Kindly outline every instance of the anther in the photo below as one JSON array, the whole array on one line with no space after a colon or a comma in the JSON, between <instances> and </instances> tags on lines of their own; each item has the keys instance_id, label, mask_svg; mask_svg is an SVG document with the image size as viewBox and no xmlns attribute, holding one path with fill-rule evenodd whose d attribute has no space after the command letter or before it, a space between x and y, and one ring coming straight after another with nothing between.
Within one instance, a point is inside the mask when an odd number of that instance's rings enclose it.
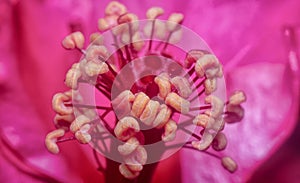
<instances>
[{"instance_id":1,"label":"anther","mask_svg":"<svg viewBox=\"0 0 300 183\"><path fill-rule=\"evenodd\" d=\"M163 73L155 77L154 82L158 85L159 89L159 96L161 99L165 99L167 95L171 92L171 83L170 83L168 75L165 73Z\"/></svg>"},{"instance_id":2,"label":"anther","mask_svg":"<svg viewBox=\"0 0 300 183\"><path fill-rule=\"evenodd\" d=\"M144 164L146 163L147 159L147 153L144 147L142 146L138 146L134 152L133 152L129 155L124 158L125 163L131 171L137 172L142 170Z\"/></svg>"},{"instance_id":3,"label":"anther","mask_svg":"<svg viewBox=\"0 0 300 183\"><path fill-rule=\"evenodd\" d=\"M76 49L74 48L82 49L84 45L84 40L85 40L83 35L82 33L78 31L78 32L71 33L71 34L67 36L63 39L62 44L65 49Z\"/></svg>"},{"instance_id":4,"label":"anther","mask_svg":"<svg viewBox=\"0 0 300 183\"><path fill-rule=\"evenodd\" d=\"M175 30L178 26L178 25L182 23L184 18L184 15L180 13L173 13L169 16L168 21L166 24L167 27L170 32L171 30L171 32Z\"/></svg>"},{"instance_id":5,"label":"anther","mask_svg":"<svg viewBox=\"0 0 300 183\"><path fill-rule=\"evenodd\" d=\"M162 8L158 7L152 7L148 9L146 13L147 20L148 19L156 19L156 18L164 13L164 10Z\"/></svg>"},{"instance_id":6,"label":"anther","mask_svg":"<svg viewBox=\"0 0 300 183\"><path fill-rule=\"evenodd\" d=\"M206 128L207 124L210 123L214 123L214 118L211 117L205 114L200 114L198 115L194 118L193 123L194 124L198 126L200 126L204 128Z\"/></svg>"},{"instance_id":7,"label":"anther","mask_svg":"<svg viewBox=\"0 0 300 183\"><path fill-rule=\"evenodd\" d=\"M212 94L215 90L216 92L217 86L217 82L216 78L211 78L213 79L205 79L204 86L205 90L205 94L208 95Z\"/></svg>"},{"instance_id":8,"label":"anther","mask_svg":"<svg viewBox=\"0 0 300 183\"><path fill-rule=\"evenodd\" d=\"M113 107L116 114L118 114L118 117L123 117L129 114L131 110L131 101L132 103L135 99L135 95L129 90L126 90L122 92L111 102Z\"/></svg>"},{"instance_id":9,"label":"anther","mask_svg":"<svg viewBox=\"0 0 300 183\"><path fill-rule=\"evenodd\" d=\"M188 98L191 95L192 91L189 81L184 77L178 76L177 76L173 78L169 81L173 84L171 85L174 85L177 90L179 95L184 98Z\"/></svg>"},{"instance_id":10,"label":"anther","mask_svg":"<svg viewBox=\"0 0 300 183\"><path fill-rule=\"evenodd\" d=\"M201 140L199 141L193 141L191 145L195 148L201 151L206 150L211 144L213 140L213 135L210 133L205 131L203 135Z\"/></svg>"},{"instance_id":11,"label":"anther","mask_svg":"<svg viewBox=\"0 0 300 183\"><path fill-rule=\"evenodd\" d=\"M75 119L74 114L70 114L64 115L56 114L54 118L54 123L56 128L61 128L67 131L68 130L70 125L74 120Z\"/></svg>"},{"instance_id":12,"label":"anther","mask_svg":"<svg viewBox=\"0 0 300 183\"><path fill-rule=\"evenodd\" d=\"M83 125L80 129L81 130L76 131L75 136L78 141L83 144L86 144L90 142L91 140L91 134L90 136L89 131L91 127L89 124L87 124Z\"/></svg>"},{"instance_id":13,"label":"anther","mask_svg":"<svg viewBox=\"0 0 300 183\"><path fill-rule=\"evenodd\" d=\"M212 143L212 145L213 149L217 151L221 151L225 149L227 145L227 139L224 133L220 132L215 136L215 137Z\"/></svg>"},{"instance_id":14,"label":"anther","mask_svg":"<svg viewBox=\"0 0 300 183\"><path fill-rule=\"evenodd\" d=\"M73 109L72 107L68 107L63 103L65 102L69 102L71 100L70 97L69 97L63 93L58 93L53 96L52 104L53 110L59 114L64 115L71 114L73 113Z\"/></svg>"},{"instance_id":15,"label":"anther","mask_svg":"<svg viewBox=\"0 0 300 183\"><path fill-rule=\"evenodd\" d=\"M111 15L113 16L106 16L108 17L98 19L98 29L101 31L105 31L117 25L117 20L118 16Z\"/></svg>"},{"instance_id":16,"label":"anther","mask_svg":"<svg viewBox=\"0 0 300 183\"><path fill-rule=\"evenodd\" d=\"M156 116L159 111L159 109L160 105L158 101L150 100L147 104L140 117L140 120L145 124L149 126L152 125L153 122L156 117Z\"/></svg>"},{"instance_id":17,"label":"anther","mask_svg":"<svg viewBox=\"0 0 300 183\"><path fill-rule=\"evenodd\" d=\"M48 133L45 139L45 144L47 148L51 153L55 154L59 153L59 148L57 144L56 143L58 138L64 136L65 132L63 129L57 129L53 131L49 133Z\"/></svg>"},{"instance_id":18,"label":"anther","mask_svg":"<svg viewBox=\"0 0 300 183\"><path fill-rule=\"evenodd\" d=\"M229 100L229 104L234 105L240 105L240 104L245 102L246 100L246 96L244 92L242 91L236 91L230 96Z\"/></svg>"},{"instance_id":19,"label":"anther","mask_svg":"<svg viewBox=\"0 0 300 183\"><path fill-rule=\"evenodd\" d=\"M79 78L83 75L82 74L79 67L79 63L76 63L72 65L71 69L69 69L66 75L65 83L67 87L71 88L72 89L77 89L78 87L78 82Z\"/></svg>"},{"instance_id":20,"label":"anther","mask_svg":"<svg viewBox=\"0 0 300 183\"><path fill-rule=\"evenodd\" d=\"M92 43L94 45L103 45L103 38L100 33L96 32L94 34L93 32L90 36L90 43Z\"/></svg>"},{"instance_id":21,"label":"anther","mask_svg":"<svg viewBox=\"0 0 300 183\"><path fill-rule=\"evenodd\" d=\"M115 127L114 132L116 136L119 140L125 141L129 139L134 136L134 134L140 131L140 128L138 123L136 119L132 117L124 117L117 123Z\"/></svg>"},{"instance_id":22,"label":"anther","mask_svg":"<svg viewBox=\"0 0 300 183\"><path fill-rule=\"evenodd\" d=\"M181 97L177 94L173 92L172 92L168 94L165 100L165 103L170 106L174 108L175 110L184 114L187 114L189 111L190 106L190 102Z\"/></svg>"},{"instance_id":23,"label":"anther","mask_svg":"<svg viewBox=\"0 0 300 183\"><path fill-rule=\"evenodd\" d=\"M244 110L242 106L240 105L233 105L229 104L226 106L226 110L224 119L227 123L231 123L238 122L242 120L244 116Z\"/></svg>"},{"instance_id":24,"label":"anther","mask_svg":"<svg viewBox=\"0 0 300 183\"><path fill-rule=\"evenodd\" d=\"M228 170L228 171L232 173L236 171L237 169L238 168L236 163L232 158L228 157L223 157L221 161L222 164L224 168Z\"/></svg>"},{"instance_id":25,"label":"anther","mask_svg":"<svg viewBox=\"0 0 300 183\"><path fill-rule=\"evenodd\" d=\"M209 74L210 75L206 77L211 78L215 77L220 74L219 67L219 62L215 55L209 54L205 54L197 60L195 66L195 70L196 74L200 77L204 77L208 72Z\"/></svg>"},{"instance_id":26,"label":"anther","mask_svg":"<svg viewBox=\"0 0 300 183\"><path fill-rule=\"evenodd\" d=\"M109 70L108 66L105 62L101 62L97 63L92 61L85 63L85 73L89 76L91 77L100 75L101 74L107 73Z\"/></svg>"},{"instance_id":27,"label":"anther","mask_svg":"<svg viewBox=\"0 0 300 183\"><path fill-rule=\"evenodd\" d=\"M145 93L142 92L138 93L135 97L135 99L132 106L132 110L131 112L133 116L139 118L142 113L144 110L147 104L150 100L150 99Z\"/></svg>"},{"instance_id":28,"label":"anther","mask_svg":"<svg viewBox=\"0 0 300 183\"><path fill-rule=\"evenodd\" d=\"M164 127L165 125L169 120L171 116L172 112L171 110L167 105L163 104L160 107L159 111L156 117L153 122L153 126L159 129L160 128Z\"/></svg>"},{"instance_id":29,"label":"anther","mask_svg":"<svg viewBox=\"0 0 300 183\"><path fill-rule=\"evenodd\" d=\"M139 177L140 172L136 172L130 171L126 165L122 163L123 164L119 165L119 169L120 173L126 178L129 179L133 179L137 177L138 175Z\"/></svg>"},{"instance_id":30,"label":"anther","mask_svg":"<svg viewBox=\"0 0 300 183\"><path fill-rule=\"evenodd\" d=\"M127 8L122 4L116 1L113 1L111 2L107 5L105 10L105 14L110 16L113 15L119 16L127 12Z\"/></svg>"},{"instance_id":31,"label":"anther","mask_svg":"<svg viewBox=\"0 0 300 183\"><path fill-rule=\"evenodd\" d=\"M70 131L74 133L78 131L82 126L90 122L90 119L84 115L79 115L79 117L78 115L72 123L71 123L70 127Z\"/></svg>"},{"instance_id":32,"label":"anther","mask_svg":"<svg viewBox=\"0 0 300 183\"><path fill-rule=\"evenodd\" d=\"M101 58L105 60L109 57L108 51L106 47L101 45L93 45L88 48L86 53L86 57L85 57L87 61L92 61L97 62L101 61L98 59Z\"/></svg>"},{"instance_id":33,"label":"anther","mask_svg":"<svg viewBox=\"0 0 300 183\"><path fill-rule=\"evenodd\" d=\"M126 156L132 153L132 152L136 150L136 149L139 145L140 144L137 138L135 137L131 137L127 142L122 145L120 145L118 146L118 150L121 155Z\"/></svg>"},{"instance_id":34,"label":"anther","mask_svg":"<svg viewBox=\"0 0 300 183\"><path fill-rule=\"evenodd\" d=\"M219 98L213 95L210 95L205 98L205 102L206 104L210 104L212 106L211 109L206 112L206 114L209 114L207 115L214 117L212 118L217 118L223 113L224 107L224 102Z\"/></svg>"},{"instance_id":35,"label":"anther","mask_svg":"<svg viewBox=\"0 0 300 183\"><path fill-rule=\"evenodd\" d=\"M184 67L186 68L190 68L198 59L206 54L210 53L204 50L200 50L192 49L194 50L190 50L186 55L186 57L184 61Z\"/></svg>"},{"instance_id":36,"label":"anther","mask_svg":"<svg viewBox=\"0 0 300 183\"><path fill-rule=\"evenodd\" d=\"M170 120L165 124L164 128L164 132L162 136L162 141L167 142L174 140L174 139L176 136L177 125L175 121L171 120Z\"/></svg>"}]
</instances>

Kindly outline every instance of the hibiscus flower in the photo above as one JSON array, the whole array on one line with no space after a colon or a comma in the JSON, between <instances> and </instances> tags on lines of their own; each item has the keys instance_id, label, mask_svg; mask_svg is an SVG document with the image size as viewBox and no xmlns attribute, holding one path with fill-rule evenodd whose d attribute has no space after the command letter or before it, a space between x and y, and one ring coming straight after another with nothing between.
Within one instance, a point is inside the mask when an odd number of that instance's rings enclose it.
<instances>
[{"instance_id":1,"label":"hibiscus flower","mask_svg":"<svg viewBox=\"0 0 300 183\"><path fill-rule=\"evenodd\" d=\"M57 45L67 34L78 30L88 33L96 30L95 23L103 15L104 7L109 2L81 1L35 1L27 2L9 1L0 3L1 13L1 49L0 76L1 98L0 108L1 112L1 159L1 180L12 182L52 181L73 182L103 180L102 175L97 172L95 163L85 154L90 154L90 147L79 147L76 143L68 142L61 147L61 154L57 156L49 154L44 147L44 136L52 129L51 122L54 115L51 108L51 99L56 92L66 90L62 81L68 68L80 57L77 51L67 53ZM298 86L299 72L294 58L288 62L283 47L274 44L280 42L280 29L285 22L274 14L275 10L285 12L299 4L295 1L285 3L275 2L272 6L268 3L250 2L211 1L207 3L199 3L195 1L171 3L159 2L132 2L125 2L128 9L142 17L146 10L152 6L159 6L165 9L166 14L176 11L183 13L186 17L184 24L202 36L209 44L224 65L226 74L228 92L237 89L244 89L249 99L245 106L245 119L240 123L235 124L225 129L229 144L225 152L236 158L239 168L234 174L230 174L220 166L214 157L188 150L180 151L182 178L183 182L198 182L202 180L211 182L228 181L244 181L250 176L251 172L282 144L294 127L299 97ZM168 180L167 168L161 163L158 168L157 174L161 173L164 179ZM285 15L293 24L293 11L289 11L291 15ZM157 176L153 180L162 180ZM280 104L276 101L280 98Z\"/></svg>"}]
</instances>

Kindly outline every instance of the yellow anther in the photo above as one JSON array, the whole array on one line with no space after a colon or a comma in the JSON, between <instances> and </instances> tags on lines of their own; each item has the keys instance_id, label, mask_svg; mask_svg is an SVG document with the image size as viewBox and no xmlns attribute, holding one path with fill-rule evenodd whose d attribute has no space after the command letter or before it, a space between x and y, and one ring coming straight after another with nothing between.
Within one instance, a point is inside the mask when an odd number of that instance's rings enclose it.
<instances>
[{"instance_id":1,"label":"yellow anther","mask_svg":"<svg viewBox=\"0 0 300 183\"><path fill-rule=\"evenodd\" d=\"M116 136L119 140L125 141L129 139L135 135L135 133L139 132L140 130L139 124L138 123L136 119L132 117L124 117L117 123L115 127L114 132Z\"/></svg>"},{"instance_id":2,"label":"yellow anther","mask_svg":"<svg viewBox=\"0 0 300 183\"><path fill-rule=\"evenodd\" d=\"M170 106L174 108L175 110L184 114L187 114L189 111L190 106L190 102L181 97L177 94L173 92L172 92L168 94L165 100L165 103Z\"/></svg>"},{"instance_id":3,"label":"yellow anther","mask_svg":"<svg viewBox=\"0 0 300 183\"><path fill-rule=\"evenodd\" d=\"M98 29L101 31L105 31L119 24L117 22L118 16L114 15L109 15L111 16L105 16L107 17L98 19Z\"/></svg>"},{"instance_id":4,"label":"yellow anther","mask_svg":"<svg viewBox=\"0 0 300 183\"><path fill-rule=\"evenodd\" d=\"M90 36L90 43L92 43L94 45L103 45L103 38L99 32L94 32L96 33L92 33Z\"/></svg>"},{"instance_id":5,"label":"yellow anther","mask_svg":"<svg viewBox=\"0 0 300 183\"><path fill-rule=\"evenodd\" d=\"M163 73L155 77L154 82L158 85L159 89L159 97L163 99L165 99L167 95L171 92L171 83L170 83L168 75L165 73Z\"/></svg>"},{"instance_id":6,"label":"yellow anther","mask_svg":"<svg viewBox=\"0 0 300 183\"><path fill-rule=\"evenodd\" d=\"M209 54L205 54L196 61L195 67L195 71L196 73L199 77L204 77L207 73L207 78L211 78L219 76L220 72L220 65L218 60L215 55Z\"/></svg>"},{"instance_id":7,"label":"yellow anther","mask_svg":"<svg viewBox=\"0 0 300 183\"><path fill-rule=\"evenodd\" d=\"M227 139L224 133L220 132L215 136L215 137L212 143L212 145L213 149L217 151L221 151L225 149L227 145Z\"/></svg>"},{"instance_id":8,"label":"yellow anther","mask_svg":"<svg viewBox=\"0 0 300 183\"><path fill-rule=\"evenodd\" d=\"M135 137L131 137L127 142L122 145L119 145L118 147L118 151L119 151L121 155L126 156L132 153L132 152L136 150L136 149L140 144L137 138Z\"/></svg>"},{"instance_id":9,"label":"yellow anther","mask_svg":"<svg viewBox=\"0 0 300 183\"><path fill-rule=\"evenodd\" d=\"M221 99L216 96L212 95L210 95L205 98L205 102L206 104L210 104L212 109L208 110L207 115L208 113L211 117L216 118L217 118L222 115L224 108L224 103Z\"/></svg>"},{"instance_id":10,"label":"yellow anther","mask_svg":"<svg viewBox=\"0 0 300 183\"><path fill-rule=\"evenodd\" d=\"M79 67L79 63L76 63L72 65L71 69L69 69L66 75L65 83L67 87L71 88L72 89L77 89L78 87L78 80L82 75L82 74Z\"/></svg>"},{"instance_id":11,"label":"yellow anther","mask_svg":"<svg viewBox=\"0 0 300 183\"><path fill-rule=\"evenodd\" d=\"M101 45L93 45L89 47L86 52L86 59L87 61L91 61L98 62L102 60L100 59L106 59L110 56L109 55L108 51L106 47Z\"/></svg>"},{"instance_id":12,"label":"yellow anther","mask_svg":"<svg viewBox=\"0 0 300 183\"><path fill-rule=\"evenodd\" d=\"M133 44L133 48L137 51L140 51L142 49L145 44L144 40L142 39L141 38L141 37L139 32L136 32L133 37L132 39L133 43L131 44Z\"/></svg>"},{"instance_id":13,"label":"yellow anther","mask_svg":"<svg viewBox=\"0 0 300 183\"><path fill-rule=\"evenodd\" d=\"M177 90L179 95L184 98L188 98L191 95L192 91L189 81L184 77L178 76L177 76L173 78L169 81L173 84L171 85L174 85Z\"/></svg>"},{"instance_id":14,"label":"yellow anther","mask_svg":"<svg viewBox=\"0 0 300 183\"><path fill-rule=\"evenodd\" d=\"M140 173L141 172L136 172L130 171L126 165L122 163L123 164L119 165L119 170L122 175L126 178L129 179L133 179L137 177Z\"/></svg>"},{"instance_id":15,"label":"yellow anther","mask_svg":"<svg viewBox=\"0 0 300 183\"><path fill-rule=\"evenodd\" d=\"M83 115L78 115L80 116L77 116L75 120L71 123L70 127L70 131L74 133L78 131L82 126L90 122L90 120L87 116Z\"/></svg>"},{"instance_id":16,"label":"yellow anther","mask_svg":"<svg viewBox=\"0 0 300 183\"><path fill-rule=\"evenodd\" d=\"M130 170L134 172L137 172L142 170L144 164L146 163L147 159L147 153L144 147L142 146L138 146L134 152L133 152L129 155L124 158L125 163L129 169Z\"/></svg>"},{"instance_id":17,"label":"yellow anther","mask_svg":"<svg viewBox=\"0 0 300 183\"><path fill-rule=\"evenodd\" d=\"M208 132L205 131L203 135L201 140L199 141L194 141L192 142L192 146L197 149L202 151L207 149L211 144L213 140L213 135Z\"/></svg>"},{"instance_id":18,"label":"yellow anther","mask_svg":"<svg viewBox=\"0 0 300 183\"><path fill-rule=\"evenodd\" d=\"M244 116L244 110L242 106L240 105L236 105L228 104L226 107L226 115L224 119L227 123L231 123L238 122L242 120Z\"/></svg>"},{"instance_id":19,"label":"yellow anther","mask_svg":"<svg viewBox=\"0 0 300 183\"><path fill-rule=\"evenodd\" d=\"M213 120L215 119L205 114L200 114L198 115L194 118L193 123L194 124L198 126L200 126L204 128L206 128L207 124L210 123L214 123L215 120Z\"/></svg>"},{"instance_id":20,"label":"yellow anther","mask_svg":"<svg viewBox=\"0 0 300 183\"><path fill-rule=\"evenodd\" d=\"M89 143L91 140L91 135L89 133L90 128L91 128L89 124L87 124L83 125L80 129L81 130L76 131L75 136L78 141L83 144Z\"/></svg>"},{"instance_id":21,"label":"yellow anther","mask_svg":"<svg viewBox=\"0 0 300 183\"><path fill-rule=\"evenodd\" d=\"M150 100L150 99L145 93L142 92L138 93L135 97L135 99L132 106L132 110L131 112L133 116L139 118L142 113L144 110L147 104Z\"/></svg>"},{"instance_id":22,"label":"yellow anther","mask_svg":"<svg viewBox=\"0 0 300 183\"><path fill-rule=\"evenodd\" d=\"M56 114L54 118L54 123L56 128L61 128L65 130L68 130L70 125L74 120L75 119L74 114L70 114L64 115Z\"/></svg>"},{"instance_id":23,"label":"yellow anther","mask_svg":"<svg viewBox=\"0 0 300 183\"><path fill-rule=\"evenodd\" d=\"M223 157L221 161L222 164L224 168L228 170L228 171L232 173L236 171L238 167L237 164L232 158L228 157Z\"/></svg>"},{"instance_id":24,"label":"yellow anther","mask_svg":"<svg viewBox=\"0 0 300 183\"><path fill-rule=\"evenodd\" d=\"M147 104L140 117L140 120L145 124L149 126L152 125L153 122L156 117L156 116L159 111L160 103L158 101L150 100Z\"/></svg>"},{"instance_id":25,"label":"yellow anther","mask_svg":"<svg viewBox=\"0 0 300 183\"><path fill-rule=\"evenodd\" d=\"M154 31L153 33L153 37L155 37L162 40L166 37L166 27L164 22L160 20L155 20L155 22L155 24L153 28L153 23L152 21L154 21L154 20L150 21L148 21L144 28L144 32L145 36L150 37L152 33L152 31Z\"/></svg>"},{"instance_id":26,"label":"yellow anther","mask_svg":"<svg viewBox=\"0 0 300 183\"><path fill-rule=\"evenodd\" d=\"M98 76L99 74L103 74L108 72L109 70L108 65L104 62L96 62L90 61L85 64L85 72L88 76L92 77L94 76Z\"/></svg>"},{"instance_id":27,"label":"yellow anther","mask_svg":"<svg viewBox=\"0 0 300 183\"><path fill-rule=\"evenodd\" d=\"M172 13L169 17L167 22L166 24L169 31L174 31L179 25L180 24L183 22L184 16L183 14L179 13Z\"/></svg>"},{"instance_id":28,"label":"yellow anther","mask_svg":"<svg viewBox=\"0 0 300 183\"><path fill-rule=\"evenodd\" d=\"M132 22L137 21L138 19L137 15L136 15L132 13L127 13L122 15L121 15L118 20L119 25L120 24Z\"/></svg>"},{"instance_id":29,"label":"yellow anther","mask_svg":"<svg viewBox=\"0 0 300 183\"><path fill-rule=\"evenodd\" d=\"M82 33L78 31L78 32L71 33L71 34L67 36L63 39L62 44L65 49L73 49L75 48L82 49L84 45L84 41L85 41L84 37Z\"/></svg>"},{"instance_id":30,"label":"yellow anther","mask_svg":"<svg viewBox=\"0 0 300 183\"><path fill-rule=\"evenodd\" d=\"M127 12L127 8L122 4L116 1L112 1L106 6L105 13L105 14L110 16L113 15L119 16Z\"/></svg>"},{"instance_id":31,"label":"yellow anther","mask_svg":"<svg viewBox=\"0 0 300 183\"><path fill-rule=\"evenodd\" d=\"M49 133L48 133L45 139L45 144L50 153L56 154L59 153L59 148L56 143L58 138L64 136L65 132L63 129L57 129L53 131Z\"/></svg>"},{"instance_id":32,"label":"yellow anther","mask_svg":"<svg viewBox=\"0 0 300 183\"><path fill-rule=\"evenodd\" d=\"M146 13L147 20L148 19L156 19L156 18L164 13L164 10L162 8L158 7L152 7L148 9Z\"/></svg>"},{"instance_id":33,"label":"yellow anther","mask_svg":"<svg viewBox=\"0 0 300 183\"><path fill-rule=\"evenodd\" d=\"M115 112L118 116L119 117L121 118L129 114L130 113L132 104L130 103L133 102L135 100L135 96L130 90L126 90L122 92L111 102Z\"/></svg>"},{"instance_id":34,"label":"yellow anther","mask_svg":"<svg viewBox=\"0 0 300 183\"><path fill-rule=\"evenodd\" d=\"M74 112L72 107L68 107L63 103L68 102L72 101L70 100L72 99L63 93L58 93L53 96L52 105L54 111L61 115L64 115L73 114L73 112Z\"/></svg>"},{"instance_id":35,"label":"yellow anther","mask_svg":"<svg viewBox=\"0 0 300 183\"><path fill-rule=\"evenodd\" d=\"M246 96L244 92L242 91L236 91L230 96L229 100L229 104L234 105L240 105L240 104L245 102L246 100Z\"/></svg>"},{"instance_id":36,"label":"yellow anther","mask_svg":"<svg viewBox=\"0 0 300 183\"><path fill-rule=\"evenodd\" d=\"M205 93L206 95L210 95L211 94L215 91L216 91L217 87L217 82L216 78L211 78L213 79L206 79L204 83Z\"/></svg>"},{"instance_id":37,"label":"yellow anther","mask_svg":"<svg viewBox=\"0 0 300 183\"><path fill-rule=\"evenodd\" d=\"M188 52L184 61L184 64L185 68L190 68L192 65L194 63L201 57L205 54L208 54L208 52L204 50L192 50Z\"/></svg>"},{"instance_id":38,"label":"yellow anther","mask_svg":"<svg viewBox=\"0 0 300 183\"><path fill-rule=\"evenodd\" d=\"M164 133L162 136L162 141L166 142L174 140L174 139L176 136L177 125L175 121L171 120L170 120L165 124Z\"/></svg>"},{"instance_id":39,"label":"yellow anther","mask_svg":"<svg viewBox=\"0 0 300 183\"><path fill-rule=\"evenodd\" d=\"M157 128L161 128L165 126L165 125L169 120L171 116L172 112L171 110L167 105L163 104L160 107L159 111L154 121L153 122L153 126Z\"/></svg>"}]
</instances>

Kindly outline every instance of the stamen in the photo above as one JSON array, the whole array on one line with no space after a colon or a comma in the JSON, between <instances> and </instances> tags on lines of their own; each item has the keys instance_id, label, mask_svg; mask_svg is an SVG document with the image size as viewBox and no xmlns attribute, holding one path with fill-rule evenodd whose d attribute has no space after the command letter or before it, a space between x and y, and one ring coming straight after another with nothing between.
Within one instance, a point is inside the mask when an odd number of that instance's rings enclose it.
<instances>
[{"instance_id":1,"label":"stamen","mask_svg":"<svg viewBox=\"0 0 300 183\"><path fill-rule=\"evenodd\" d=\"M80 126L80 130L76 131L75 136L78 141L83 144L89 143L91 140L91 135L87 132L90 130L91 126L88 124L83 125L81 128Z\"/></svg>"},{"instance_id":2,"label":"stamen","mask_svg":"<svg viewBox=\"0 0 300 183\"><path fill-rule=\"evenodd\" d=\"M234 105L240 105L242 103L246 102L247 98L246 100L246 96L244 92L242 91L236 91L230 96L229 100L229 104Z\"/></svg>"},{"instance_id":3,"label":"stamen","mask_svg":"<svg viewBox=\"0 0 300 183\"><path fill-rule=\"evenodd\" d=\"M224 168L228 170L228 171L232 173L236 171L237 169L237 165L236 163L232 158L228 157L223 157L221 161Z\"/></svg>"},{"instance_id":4,"label":"stamen","mask_svg":"<svg viewBox=\"0 0 300 183\"><path fill-rule=\"evenodd\" d=\"M84 115L81 115L77 116L75 120L71 123L70 127L70 131L74 133L75 133L84 125L90 122L90 119Z\"/></svg>"},{"instance_id":5,"label":"stamen","mask_svg":"<svg viewBox=\"0 0 300 183\"><path fill-rule=\"evenodd\" d=\"M179 95L184 98L188 98L191 94L192 92L190 84L186 78L178 76L175 77L170 80L170 81L175 87L177 90Z\"/></svg>"},{"instance_id":6,"label":"stamen","mask_svg":"<svg viewBox=\"0 0 300 183\"><path fill-rule=\"evenodd\" d=\"M182 113L183 114L187 114L189 111L190 106L190 102L181 97L177 94L173 92L172 92L168 94L165 100L165 103L170 106L174 108L177 111Z\"/></svg>"},{"instance_id":7,"label":"stamen","mask_svg":"<svg viewBox=\"0 0 300 183\"><path fill-rule=\"evenodd\" d=\"M118 146L118 151L119 151L121 155L125 156L131 154L139 145L140 144L136 137L131 137L125 144L121 145Z\"/></svg>"},{"instance_id":8,"label":"stamen","mask_svg":"<svg viewBox=\"0 0 300 183\"><path fill-rule=\"evenodd\" d=\"M67 36L63 39L62 44L65 49L74 49L76 48L81 50L83 48L84 44L84 40L85 40L83 35L82 33L78 31L78 32L71 33L71 34Z\"/></svg>"},{"instance_id":9,"label":"stamen","mask_svg":"<svg viewBox=\"0 0 300 183\"><path fill-rule=\"evenodd\" d=\"M125 141L129 139L134 136L134 134L140 131L140 128L138 123L136 119L132 117L124 117L118 122L114 129L114 132L117 138L123 141Z\"/></svg>"},{"instance_id":10,"label":"stamen","mask_svg":"<svg viewBox=\"0 0 300 183\"><path fill-rule=\"evenodd\" d=\"M154 82L158 85L159 89L159 96L161 99L165 99L167 95L171 92L171 83L170 83L168 75L165 73L163 73L155 77Z\"/></svg>"},{"instance_id":11,"label":"stamen","mask_svg":"<svg viewBox=\"0 0 300 183\"><path fill-rule=\"evenodd\" d=\"M167 142L174 140L174 139L176 135L177 125L175 121L171 120L169 120L166 124L165 126L164 133L162 136L162 141Z\"/></svg>"},{"instance_id":12,"label":"stamen","mask_svg":"<svg viewBox=\"0 0 300 183\"><path fill-rule=\"evenodd\" d=\"M77 89L78 87L78 82L79 78L83 75L82 74L79 68L79 63L76 63L72 65L71 69L69 69L66 75L65 83L67 87L71 88L72 89Z\"/></svg>"},{"instance_id":13,"label":"stamen","mask_svg":"<svg viewBox=\"0 0 300 183\"><path fill-rule=\"evenodd\" d=\"M223 112L224 108L224 104L222 100L217 97L213 95L210 95L205 98L205 102L206 104L210 104L212 107L210 111L207 113L214 118L218 118Z\"/></svg>"},{"instance_id":14,"label":"stamen","mask_svg":"<svg viewBox=\"0 0 300 183\"><path fill-rule=\"evenodd\" d=\"M133 116L139 118L142 113L144 110L147 104L150 100L150 99L145 93L141 92L137 94L134 101L132 106L132 110L131 112Z\"/></svg>"},{"instance_id":15,"label":"stamen","mask_svg":"<svg viewBox=\"0 0 300 183\"><path fill-rule=\"evenodd\" d=\"M220 132L215 136L215 137L212 143L212 145L213 149L217 151L221 151L225 149L227 145L227 139L224 133Z\"/></svg>"},{"instance_id":16,"label":"stamen","mask_svg":"<svg viewBox=\"0 0 300 183\"><path fill-rule=\"evenodd\" d=\"M138 175L139 177L140 172L134 172L130 171L126 165L122 163L119 167L119 170L120 172L125 178L130 179L135 179Z\"/></svg>"},{"instance_id":17,"label":"stamen","mask_svg":"<svg viewBox=\"0 0 300 183\"><path fill-rule=\"evenodd\" d=\"M59 148L56 143L58 138L64 136L65 132L63 129L57 129L53 131L49 133L48 133L45 139L45 144L50 153L56 154L59 153Z\"/></svg>"},{"instance_id":18,"label":"stamen","mask_svg":"<svg viewBox=\"0 0 300 183\"><path fill-rule=\"evenodd\" d=\"M66 95L62 93L58 93L53 96L52 105L54 111L62 115L66 115L71 114L73 113L73 109L69 107L66 106L65 103L66 102L70 101L70 98Z\"/></svg>"},{"instance_id":19,"label":"stamen","mask_svg":"<svg viewBox=\"0 0 300 183\"><path fill-rule=\"evenodd\" d=\"M151 126L159 110L160 105L158 101L150 100L147 104L140 117L140 120L146 125Z\"/></svg>"},{"instance_id":20,"label":"stamen","mask_svg":"<svg viewBox=\"0 0 300 183\"><path fill-rule=\"evenodd\" d=\"M170 118L172 113L171 109L166 106L168 105L162 104L159 109L159 111L156 117L153 122L153 126L159 129L160 128L161 128L168 122Z\"/></svg>"}]
</instances>

